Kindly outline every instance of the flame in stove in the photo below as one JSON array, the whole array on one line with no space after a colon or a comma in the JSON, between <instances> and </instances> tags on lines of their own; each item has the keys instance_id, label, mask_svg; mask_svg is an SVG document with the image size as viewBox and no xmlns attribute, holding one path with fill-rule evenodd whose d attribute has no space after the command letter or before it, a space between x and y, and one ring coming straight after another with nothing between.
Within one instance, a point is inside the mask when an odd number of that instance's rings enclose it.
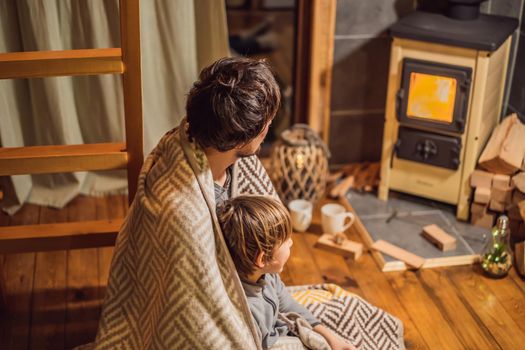
<instances>
[{"instance_id":1,"label":"flame in stove","mask_svg":"<svg viewBox=\"0 0 525 350\"><path fill-rule=\"evenodd\" d=\"M443 76L412 72L410 75L410 83L408 101L407 116L410 118L419 118L448 123L453 122L457 80L454 78Z\"/></svg>"}]
</instances>

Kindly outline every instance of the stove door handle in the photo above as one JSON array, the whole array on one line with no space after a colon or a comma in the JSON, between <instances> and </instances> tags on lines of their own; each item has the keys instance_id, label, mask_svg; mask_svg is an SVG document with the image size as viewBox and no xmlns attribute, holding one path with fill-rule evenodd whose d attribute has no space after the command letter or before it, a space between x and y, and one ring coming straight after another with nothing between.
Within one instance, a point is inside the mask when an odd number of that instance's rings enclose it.
<instances>
[{"instance_id":1,"label":"stove door handle","mask_svg":"<svg viewBox=\"0 0 525 350\"><path fill-rule=\"evenodd\" d=\"M390 168L392 168L394 156L396 155L401 145L402 141L401 139L398 139L395 144L392 150L390 160Z\"/></svg>"},{"instance_id":2,"label":"stove door handle","mask_svg":"<svg viewBox=\"0 0 525 350\"><path fill-rule=\"evenodd\" d=\"M405 90L402 88L401 88L397 91L396 95L395 104L396 116L399 121L401 121L401 110L402 108L405 95Z\"/></svg>"}]
</instances>

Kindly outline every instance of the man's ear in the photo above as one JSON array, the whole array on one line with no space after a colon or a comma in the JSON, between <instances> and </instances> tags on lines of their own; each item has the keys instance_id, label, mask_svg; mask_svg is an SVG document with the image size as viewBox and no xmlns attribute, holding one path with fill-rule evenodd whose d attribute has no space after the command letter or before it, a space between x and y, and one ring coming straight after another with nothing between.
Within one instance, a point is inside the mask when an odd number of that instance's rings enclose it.
<instances>
[{"instance_id":1,"label":"man's ear","mask_svg":"<svg viewBox=\"0 0 525 350\"><path fill-rule=\"evenodd\" d=\"M262 251L260 251L257 256L255 261L255 265L259 268L264 268L266 264L265 259L265 253Z\"/></svg>"}]
</instances>

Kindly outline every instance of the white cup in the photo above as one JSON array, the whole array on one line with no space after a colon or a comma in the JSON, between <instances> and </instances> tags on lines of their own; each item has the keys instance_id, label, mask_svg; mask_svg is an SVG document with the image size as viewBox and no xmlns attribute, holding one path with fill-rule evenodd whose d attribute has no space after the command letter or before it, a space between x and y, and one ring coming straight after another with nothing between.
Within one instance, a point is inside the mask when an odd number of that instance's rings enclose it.
<instances>
[{"instance_id":1,"label":"white cup","mask_svg":"<svg viewBox=\"0 0 525 350\"><path fill-rule=\"evenodd\" d=\"M297 199L289 202L288 207L290 211L291 220L293 229L298 232L303 232L310 226L312 218L312 213L313 207L312 203L306 200L301 199Z\"/></svg>"},{"instance_id":2,"label":"white cup","mask_svg":"<svg viewBox=\"0 0 525 350\"><path fill-rule=\"evenodd\" d=\"M345 207L339 204L334 203L325 205L321 208L322 218L322 228L324 233L335 234L343 232L347 230L355 221L355 217L353 213L347 211ZM351 220L345 224L346 219Z\"/></svg>"}]
</instances>

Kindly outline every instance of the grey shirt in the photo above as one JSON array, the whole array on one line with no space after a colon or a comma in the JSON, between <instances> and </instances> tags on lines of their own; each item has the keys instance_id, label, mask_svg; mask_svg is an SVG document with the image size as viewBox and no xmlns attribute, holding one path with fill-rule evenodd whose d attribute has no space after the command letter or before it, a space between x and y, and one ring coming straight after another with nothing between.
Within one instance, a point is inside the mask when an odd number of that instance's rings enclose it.
<instances>
[{"instance_id":1,"label":"grey shirt","mask_svg":"<svg viewBox=\"0 0 525 350\"><path fill-rule=\"evenodd\" d=\"M232 167L230 166L226 171L226 180L223 186L220 185L216 183L214 183L214 192L216 204L217 207L225 201L229 199L231 196L232 173Z\"/></svg>"},{"instance_id":2,"label":"grey shirt","mask_svg":"<svg viewBox=\"0 0 525 350\"><path fill-rule=\"evenodd\" d=\"M288 334L288 326L278 319L278 313L294 312L302 316L313 327L320 323L307 309L294 300L287 290L277 273L263 275L256 284L245 281L241 281L247 297L249 306L254 319L258 326L261 333L262 343L264 349L270 348L277 341L279 336L283 336Z\"/></svg>"}]
</instances>

